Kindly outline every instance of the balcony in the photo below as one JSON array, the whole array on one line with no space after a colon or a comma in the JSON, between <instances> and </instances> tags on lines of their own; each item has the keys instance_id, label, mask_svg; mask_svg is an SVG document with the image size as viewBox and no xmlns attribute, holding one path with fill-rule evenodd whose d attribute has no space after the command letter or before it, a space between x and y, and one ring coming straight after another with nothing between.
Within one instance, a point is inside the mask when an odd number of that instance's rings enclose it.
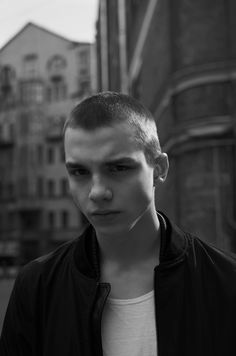
<instances>
[{"instance_id":1,"label":"balcony","mask_svg":"<svg viewBox=\"0 0 236 356\"><path fill-rule=\"evenodd\" d=\"M4 149L8 149L13 147L14 143L14 141L10 139L2 139L0 136L0 150L1 148Z\"/></svg>"},{"instance_id":2,"label":"balcony","mask_svg":"<svg viewBox=\"0 0 236 356\"><path fill-rule=\"evenodd\" d=\"M41 200L31 196L24 196L26 197L21 197L17 198L16 205L16 209L23 212L25 211L27 212L34 211L41 211L42 207L42 202Z\"/></svg>"},{"instance_id":3,"label":"balcony","mask_svg":"<svg viewBox=\"0 0 236 356\"><path fill-rule=\"evenodd\" d=\"M4 126L3 128L0 124L0 148L5 148L5 149L13 147L14 143L14 136L13 132L12 127L8 127L6 131Z\"/></svg>"},{"instance_id":4,"label":"balcony","mask_svg":"<svg viewBox=\"0 0 236 356\"><path fill-rule=\"evenodd\" d=\"M48 141L52 141L61 140L62 136L63 127L66 119L64 116L56 116L58 117L54 117L48 118L48 126L46 134L46 137Z\"/></svg>"},{"instance_id":5,"label":"balcony","mask_svg":"<svg viewBox=\"0 0 236 356\"><path fill-rule=\"evenodd\" d=\"M62 136L62 127L51 127L48 131L46 136L48 141L54 141L61 140Z\"/></svg>"}]
</instances>

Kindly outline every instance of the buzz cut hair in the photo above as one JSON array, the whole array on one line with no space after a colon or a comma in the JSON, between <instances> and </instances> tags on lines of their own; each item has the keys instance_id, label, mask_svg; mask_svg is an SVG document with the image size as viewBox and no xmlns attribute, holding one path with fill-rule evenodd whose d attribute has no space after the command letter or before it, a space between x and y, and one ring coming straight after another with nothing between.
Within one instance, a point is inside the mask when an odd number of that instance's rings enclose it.
<instances>
[{"instance_id":1,"label":"buzz cut hair","mask_svg":"<svg viewBox=\"0 0 236 356\"><path fill-rule=\"evenodd\" d=\"M100 128L109 127L126 122L134 131L134 142L136 143L138 148L143 150L147 161L150 165L154 165L157 157L161 154L161 149L155 120L153 116L147 108L134 98L128 95L116 92L107 91L105 92L101 92L86 98L74 107L64 125L63 132L63 137L65 137L65 133L68 128L74 129L79 128L89 131L92 131Z\"/></svg>"}]
</instances>

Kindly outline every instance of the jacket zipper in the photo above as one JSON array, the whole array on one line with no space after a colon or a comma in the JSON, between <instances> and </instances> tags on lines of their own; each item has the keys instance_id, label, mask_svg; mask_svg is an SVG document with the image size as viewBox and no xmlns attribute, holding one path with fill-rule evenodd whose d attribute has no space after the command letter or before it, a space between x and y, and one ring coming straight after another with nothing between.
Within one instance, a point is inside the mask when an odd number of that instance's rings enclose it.
<instances>
[{"instance_id":1,"label":"jacket zipper","mask_svg":"<svg viewBox=\"0 0 236 356\"><path fill-rule=\"evenodd\" d=\"M155 314L156 328L157 346L157 356L161 356L160 350L160 346L159 344L160 340L159 333L158 316L158 312L157 291L158 282L157 284L158 275L158 271L157 268L158 268L157 266L154 270L154 291L155 309Z\"/></svg>"},{"instance_id":2,"label":"jacket zipper","mask_svg":"<svg viewBox=\"0 0 236 356\"><path fill-rule=\"evenodd\" d=\"M102 314L106 301L111 289L111 287L109 283L99 283L98 281L97 286L95 309L97 308L97 313L95 313L95 317L93 321L94 325L94 335L96 348L94 351L97 356L103 356L102 341L101 328L102 318Z\"/></svg>"}]
</instances>

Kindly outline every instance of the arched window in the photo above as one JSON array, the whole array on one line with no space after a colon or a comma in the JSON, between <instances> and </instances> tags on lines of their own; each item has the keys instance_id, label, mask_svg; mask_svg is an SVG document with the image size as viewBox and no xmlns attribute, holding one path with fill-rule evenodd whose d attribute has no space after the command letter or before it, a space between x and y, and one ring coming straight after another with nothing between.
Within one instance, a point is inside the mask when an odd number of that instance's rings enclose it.
<instances>
[{"instance_id":1,"label":"arched window","mask_svg":"<svg viewBox=\"0 0 236 356\"><path fill-rule=\"evenodd\" d=\"M59 55L54 55L54 56L50 58L47 64L47 68L50 76L57 75L59 74L65 69L66 65L66 59Z\"/></svg>"}]
</instances>

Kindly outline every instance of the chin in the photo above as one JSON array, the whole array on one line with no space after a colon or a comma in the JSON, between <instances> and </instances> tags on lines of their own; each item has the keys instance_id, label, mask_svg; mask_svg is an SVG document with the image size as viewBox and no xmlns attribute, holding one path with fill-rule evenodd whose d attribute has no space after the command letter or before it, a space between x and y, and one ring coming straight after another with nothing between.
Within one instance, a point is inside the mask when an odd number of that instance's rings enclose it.
<instances>
[{"instance_id":1,"label":"chin","mask_svg":"<svg viewBox=\"0 0 236 356\"><path fill-rule=\"evenodd\" d=\"M97 234L108 235L117 235L124 234L130 231L131 229L131 227L127 226L128 225L124 226L120 224L117 225L113 224L115 225L99 226L93 225L94 228Z\"/></svg>"}]
</instances>

